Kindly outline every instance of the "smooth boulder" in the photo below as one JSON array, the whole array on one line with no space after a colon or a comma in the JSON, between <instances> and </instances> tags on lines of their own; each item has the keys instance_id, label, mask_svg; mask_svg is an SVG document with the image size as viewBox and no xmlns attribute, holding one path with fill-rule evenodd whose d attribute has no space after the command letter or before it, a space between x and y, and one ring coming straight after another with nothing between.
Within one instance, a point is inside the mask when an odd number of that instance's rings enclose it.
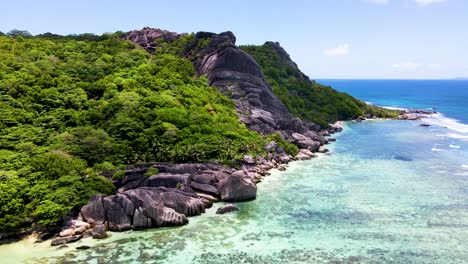
<instances>
[{"instance_id":1,"label":"smooth boulder","mask_svg":"<svg viewBox=\"0 0 468 264\"><path fill-rule=\"evenodd\" d=\"M86 222L92 225L103 224L106 219L104 206L103 204L103 200L105 197L105 195L93 195L90 199L87 205L83 206L80 212L81 215Z\"/></svg>"},{"instance_id":2,"label":"smooth boulder","mask_svg":"<svg viewBox=\"0 0 468 264\"><path fill-rule=\"evenodd\" d=\"M63 237L59 237L51 241L51 246L63 245L68 243L75 242L81 239L83 237L80 235L75 235L73 236Z\"/></svg>"},{"instance_id":3,"label":"smooth boulder","mask_svg":"<svg viewBox=\"0 0 468 264\"><path fill-rule=\"evenodd\" d=\"M242 171L236 171L218 183L218 187L222 201L234 202L238 201L251 200L256 198L257 188L255 183Z\"/></svg>"},{"instance_id":4,"label":"smooth boulder","mask_svg":"<svg viewBox=\"0 0 468 264\"><path fill-rule=\"evenodd\" d=\"M320 147L321 143L317 141L315 141L308 137L304 135L297 133L293 133L292 136L292 142L299 146L301 148L308 149L312 151L316 151Z\"/></svg>"},{"instance_id":5,"label":"smooth boulder","mask_svg":"<svg viewBox=\"0 0 468 264\"><path fill-rule=\"evenodd\" d=\"M109 224L109 230L114 231L123 231L131 229L132 222L131 221L134 210L134 205L125 195L119 194L117 195L112 195L104 198L103 202L106 213L106 218Z\"/></svg>"},{"instance_id":6,"label":"smooth boulder","mask_svg":"<svg viewBox=\"0 0 468 264\"><path fill-rule=\"evenodd\" d=\"M122 231L130 229L140 229L154 227L182 225L188 223L187 216L199 215L204 212L206 207L212 204L199 197L196 193L179 190L174 188L156 187L139 187L141 188L131 189L118 194L97 199L96 196L90 200L89 204L82 208L81 215L85 221L93 221L96 226L106 223L109 230L114 231ZM94 221L99 218L100 222ZM93 229L94 233L98 232ZM94 237L96 235L90 234Z\"/></svg>"},{"instance_id":7,"label":"smooth boulder","mask_svg":"<svg viewBox=\"0 0 468 264\"><path fill-rule=\"evenodd\" d=\"M104 224L100 224L91 229L90 234L94 239L101 239L109 237L106 231L106 227Z\"/></svg>"}]
</instances>

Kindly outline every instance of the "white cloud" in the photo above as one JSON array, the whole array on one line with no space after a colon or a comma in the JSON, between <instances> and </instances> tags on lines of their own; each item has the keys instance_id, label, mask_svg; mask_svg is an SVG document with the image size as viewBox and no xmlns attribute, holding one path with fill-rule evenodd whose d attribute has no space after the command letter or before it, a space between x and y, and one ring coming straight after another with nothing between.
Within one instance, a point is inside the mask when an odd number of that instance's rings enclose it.
<instances>
[{"instance_id":1,"label":"white cloud","mask_svg":"<svg viewBox=\"0 0 468 264\"><path fill-rule=\"evenodd\" d=\"M324 53L325 55L334 56L339 56L346 55L349 53L350 45L346 43L347 44L342 44L337 46L337 47L325 50Z\"/></svg>"},{"instance_id":2,"label":"white cloud","mask_svg":"<svg viewBox=\"0 0 468 264\"><path fill-rule=\"evenodd\" d=\"M447 0L413 0L420 6L425 6L435 3L441 3L449 1Z\"/></svg>"},{"instance_id":3,"label":"white cloud","mask_svg":"<svg viewBox=\"0 0 468 264\"><path fill-rule=\"evenodd\" d=\"M393 68L397 70L410 71L412 71L417 69L421 66L419 64L412 61L405 61L407 62L397 63L393 64L392 67Z\"/></svg>"}]
</instances>

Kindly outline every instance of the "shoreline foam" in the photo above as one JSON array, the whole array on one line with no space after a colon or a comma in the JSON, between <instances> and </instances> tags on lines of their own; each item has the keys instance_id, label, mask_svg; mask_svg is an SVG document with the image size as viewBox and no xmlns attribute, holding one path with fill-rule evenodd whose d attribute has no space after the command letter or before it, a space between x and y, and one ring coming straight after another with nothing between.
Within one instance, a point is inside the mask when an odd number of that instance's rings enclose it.
<instances>
[{"instance_id":1,"label":"shoreline foam","mask_svg":"<svg viewBox=\"0 0 468 264\"><path fill-rule=\"evenodd\" d=\"M444 116L442 113L437 113L430 116L423 117L422 120L430 124L448 128L448 129L453 130L460 133L468 133L468 125L460 122L460 121L455 119Z\"/></svg>"},{"instance_id":2,"label":"shoreline foam","mask_svg":"<svg viewBox=\"0 0 468 264\"><path fill-rule=\"evenodd\" d=\"M452 130L453 131L458 132L456 133L447 133L445 136L456 139L468 140L468 124L464 124L459 120L445 116L444 114L439 112L429 115L422 115L421 120L431 125L434 125ZM380 107L391 110L407 111L411 109L401 107L391 106L380 106ZM458 135L457 133L462 133Z\"/></svg>"}]
</instances>

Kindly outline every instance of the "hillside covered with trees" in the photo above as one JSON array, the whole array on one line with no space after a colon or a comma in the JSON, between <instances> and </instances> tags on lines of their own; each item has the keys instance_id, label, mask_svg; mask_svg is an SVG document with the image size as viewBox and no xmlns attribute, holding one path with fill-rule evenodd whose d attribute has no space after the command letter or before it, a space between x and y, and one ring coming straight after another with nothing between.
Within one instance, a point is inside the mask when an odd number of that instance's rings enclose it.
<instances>
[{"instance_id":1,"label":"hillside covered with trees","mask_svg":"<svg viewBox=\"0 0 468 264\"><path fill-rule=\"evenodd\" d=\"M399 112L385 109L369 105L345 93L339 92L328 86L323 85L311 80L301 72L295 63L291 61L288 54L280 47L278 43L271 42L267 42L261 46L248 45L239 47L254 57L261 67L268 82L272 87L273 91L286 106L291 113L305 120L309 120L318 124L322 127L327 127L329 123L333 123L339 120L349 120L365 114L371 114L380 117L397 117Z\"/></svg>"},{"instance_id":2,"label":"hillside covered with trees","mask_svg":"<svg viewBox=\"0 0 468 264\"><path fill-rule=\"evenodd\" d=\"M264 146L273 139L282 150L292 155L298 154L298 147L284 140L280 133L262 134L249 130L240 120L233 101L209 85L205 76L198 76L192 62L181 56L191 44L196 51L208 46L210 39L194 42L195 34L181 34L170 42L154 39L155 51L151 53L129 41L121 39L122 32L98 36L90 34L63 36L48 33L32 37L27 31L14 30L6 34L0 33L0 144L0 234L26 229L32 226L44 226L56 224L67 213L79 210L93 194L113 194L115 190L110 178L102 177L102 171L115 178L123 177L123 170L130 165L155 162L188 163L216 161L229 166L236 165L246 154L266 156ZM304 120L315 122L325 129L331 121L351 119L368 112L383 117L392 116L393 112L369 106L358 100L312 81L303 75L294 64L279 55L274 46L267 44L261 46L247 46L241 47L257 60L274 92L292 113ZM233 47L222 42L220 46ZM212 43L213 49L219 46Z\"/></svg>"},{"instance_id":3,"label":"hillside covered with trees","mask_svg":"<svg viewBox=\"0 0 468 264\"><path fill-rule=\"evenodd\" d=\"M119 40L118 34L99 36L86 35L65 37L49 34L35 37L11 34L0 38L0 162L0 233L19 230L35 224L46 225L55 223L60 217L73 209L78 209L87 202L90 195L97 193L111 194L115 189L109 180L99 175L99 171L115 171L115 177L122 175L119 170L130 164L152 162L198 162L217 160L226 163L242 158L244 154L262 154L265 141L260 134L250 131L239 122L232 101L208 85L204 77L197 78L192 64L188 60L175 56L189 35L151 55L141 48L127 41Z\"/></svg>"}]
</instances>

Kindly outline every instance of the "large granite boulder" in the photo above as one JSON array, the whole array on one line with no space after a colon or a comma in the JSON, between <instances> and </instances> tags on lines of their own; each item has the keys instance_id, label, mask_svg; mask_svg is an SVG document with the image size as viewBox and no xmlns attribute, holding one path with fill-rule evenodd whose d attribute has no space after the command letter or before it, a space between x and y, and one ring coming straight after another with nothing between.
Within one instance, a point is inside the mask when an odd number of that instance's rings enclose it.
<instances>
[{"instance_id":1,"label":"large granite boulder","mask_svg":"<svg viewBox=\"0 0 468 264\"><path fill-rule=\"evenodd\" d=\"M181 174L163 173L159 173L157 174L149 177L140 184L141 187L157 187L176 188L181 185L187 185L189 181L190 174Z\"/></svg>"},{"instance_id":2,"label":"large granite boulder","mask_svg":"<svg viewBox=\"0 0 468 264\"><path fill-rule=\"evenodd\" d=\"M161 194L158 189L166 189L161 187L156 188L144 187L143 188L133 189L126 192L123 194L127 195L132 202L139 213L138 217L135 221L135 212L134 215L134 221L141 223L146 221L152 223L147 227L176 226L186 224L188 221L185 215L177 212L173 209L165 206L164 202L161 198ZM147 221L149 217L150 221ZM143 228L142 226L137 228Z\"/></svg>"},{"instance_id":3,"label":"large granite boulder","mask_svg":"<svg viewBox=\"0 0 468 264\"><path fill-rule=\"evenodd\" d=\"M256 197L257 188L256 185L247 174L243 171L237 171L227 177L218 183L218 187L220 192L221 198L223 201L232 202L248 200L255 199Z\"/></svg>"},{"instance_id":4,"label":"large granite boulder","mask_svg":"<svg viewBox=\"0 0 468 264\"><path fill-rule=\"evenodd\" d=\"M317 156L310 151L311 150L305 149L300 149L299 153L297 154L295 158L298 160L306 160L310 159L314 157L316 157Z\"/></svg>"},{"instance_id":5,"label":"large granite boulder","mask_svg":"<svg viewBox=\"0 0 468 264\"><path fill-rule=\"evenodd\" d=\"M180 34L161 29L145 27L141 30L137 30L126 33L122 38L129 40L142 47L146 49L148 52L153 53L156 49L158 45L157 39L161 39L167 42L172 42L182 36L186 34Z\"/></svg>"},{"instance_id":6,"label":"large granite boulder","mask_svg":"<svg viewBox=\"0 0 468 264\"><path fill-rule=\"evenodd\" d=\"M304 127L301 120L295 119L289 112L286 107L273 92L265 78L262 70L253 57L235 45L236 39L233 33L228 31L218 34L207 32L198 32L191 43L188 43L181 55L192 61L198 74L207 76L208 83L229 95L234 102L241 121L251 129L263 133L272 133L283 125L289 129L299 132L304 132ZM157 37L169 42L183 35L158 29L143 28L143 30L128 32L121 37L129 40L153 53L158 46ZM271 42L281 57L297 67L286 52L276 43Z\"/></svg>"},{"instance_id":7,"label":"large granite boulder","mask_svg":"<svg viewBox=\"0 0 468 264\"><path fill-rule=\"evenodd\" d=\"M137 229L164 226L176 226L188 223L187 216L191 216L198 215L204 212L207 204L206 201L193 192L187 192L173 188L157 187L138 187L140 188L131 189L118 194L105 197L101 196L93 196L88 204L83 207L81 211L81 215L84 220L95 225L106 223L110 231L121 231L131 229Z\"/></svg>"},{"instance_id":8,"label":"large granite boulder","mask_svg":"<svg viewBox=\"0 0 468 264\"><path fill-rule=\"evenodd\" d=\"M97 225L92 229L90 231L90 235L95 239L101 239L106 238L108 237L107 230L106 226L103 224L99 224L101 225Z\"/></svg>"},{"instance_id":9,"label":"large granite boulder","mask_svg":"<svg viewBox=\"0 0 468 264\"><path fill-rule=\"evenodd\" d=\"M296 117L297 118L285 119L283 120L279 123L282 129L300 133L302 133L307 130L306 129L303 122L298 118Z\"/></svg>"},{"instance_id":10,"label":"large granite boulder","mask_svg":"<svg viewBox=\"0 0 468 264\"><path fill-rule=\"evenodd\" d=\"M303 134L303 135L313 140L314 141L320 142L321 145L328 143L328 139L327 139L324 137L313 131L308 131Z\"/></svg>"},{"instance_id":11,"label":"large granite boulder","mask_svg":"<svg viewBox=\"0 0 468 264\"><path fill-rule=\"evenodd\" d=\"M109 230L114 231L123 231L131 229L132 223L132 216L134 212L134 207L133 203L129 200L127 196L120 194L108 196L103 199L104 208L106 213L106 218L108 222Z\"/></svg>"},{"instance_id":12,"label":"large granite boulder","mask_svg":"<svg viewBox=\"0 0 468 264\"><path fill-rule=\"evenodd\" d=\"M105 197L105 195L93 195L90 199L87 205L83 206L80 213L83 219L88 223L92 225L103 224L106 220L106 216L104 207L103 200Z\"/></svg>"},{"instance_id":13,"label":"large granite boulder","mask_svg":"<svg viewBox=\"0 0 468 264\"><path fill-rule=\"evenodd\" d=\"M312 140L312 139L304 135L297 133L292 133L292 142L299 146L301 148L308 149L312 151L317 151L321 144L320 142Z\"/></svg>"},{"instance_id":14,"label":"large granite boulder","mask_svg":"<svg viewBox=\"0 0 468 264\"><path fill-rule=\"evenodd\" d=\"M194 190L202 192L208 194L216 196L219 196L219 191L216 186L212 185L211 183L207 184L203 184L192 181L190 185Z\"/></svg>"}]
</instances>

